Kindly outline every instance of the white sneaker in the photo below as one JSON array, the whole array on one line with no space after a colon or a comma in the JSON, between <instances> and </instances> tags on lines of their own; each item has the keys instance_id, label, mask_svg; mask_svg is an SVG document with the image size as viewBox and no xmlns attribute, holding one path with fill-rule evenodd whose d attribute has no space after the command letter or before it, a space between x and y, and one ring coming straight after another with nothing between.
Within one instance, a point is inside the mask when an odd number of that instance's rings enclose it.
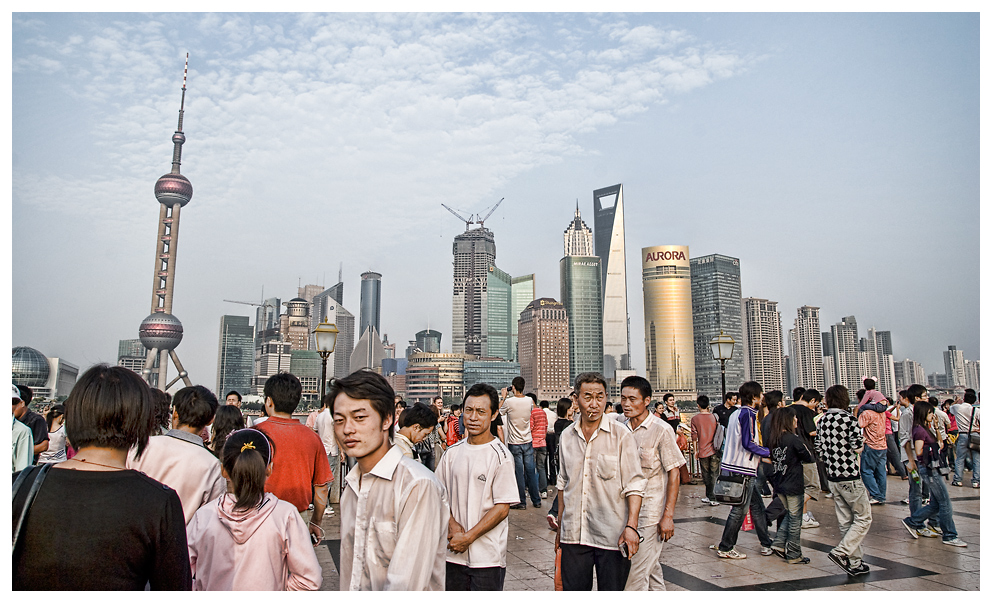
<instances>
[{"instance_id":1,"label":"white sneaker","mask_svg":"<svg viewBox=\"0 0 993 604\"><path fill-rule=\"evenodd\" d=\"M548 497L548 492L546 491L542 491L541 494L541 498L543 499L547 499Z\"/></svg>"},{"instance_id":2,"label":"white sneaker","mask_svg":"<svg viewBox=\"0 0 993 604\"><path fill-rule=\"evenodd\" d=\"M329 505L325 508L324 514L325 516L329 516L334 514L334 512L333 508Z\"/></svg>"},{"instance_id":3,"label":"white sneaker","mask_svg":"<svg viewBox=\"0 0 993 604\"><path fill-rule=\"evenodd\" d=\"M801 529L807 529L816 528L820 526L818 521L815 520L812 516L808 514L808 516L804 517L801 525Z\"/></svg>"},{"instance_id":4,"label":"white sneaker","mask_svg":"<svg viewBox=\"0 0 993 604\"><path fill-rule=\"evenodd\" d=\"M707 504L711 503L711 499L710 501L708 497L704 497L700 499L702 503Z\"/></svg>"}]
</instances>

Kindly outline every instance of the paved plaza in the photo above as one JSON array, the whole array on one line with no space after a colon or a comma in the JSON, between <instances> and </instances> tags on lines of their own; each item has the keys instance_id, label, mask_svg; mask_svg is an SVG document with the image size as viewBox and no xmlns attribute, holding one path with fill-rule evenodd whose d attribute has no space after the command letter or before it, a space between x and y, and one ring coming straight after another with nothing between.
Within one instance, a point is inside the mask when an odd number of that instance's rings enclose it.
<instances>
[{"instance_id":1,"label":"paved plaza","mask_svg":"<svg viewBox=\"0 0 993 604\"><path fill-rule=\"evenodd\" d=\"M908 507L898 502L907 495L907 483L890 475L887 492L890 502L872 507L873 525L864 543L865 562L872 568L869 574L851 578L828 559L826 554L840 539L832 499L825 498L809 504L809 509L820 523L820 528L802 530L802 549L811 560L810 565L790 565L776 556L764 557L759 554L759 542L752 532L742 531L736 548L748 558L736 561L718 559L709 546L719 541L729 507L702 505L703 485L682 485L676 512L676 533L663 550L664 575L668 591L695 590L978 590L980 586L980 489L949 487L954 509L954 519L960 538L969 544L966 549L944 545L939 538L912 539L900 521L908 515ZM505 590L554 590L554 532L548 529L545 518L552 499L548 499L541 510L530 507L525 511L511 511ZM326 540L317 550L324 572L323 590L338 590L339 505L333 505L337 514L325 517Z\"/></svg>"}]
</instances>

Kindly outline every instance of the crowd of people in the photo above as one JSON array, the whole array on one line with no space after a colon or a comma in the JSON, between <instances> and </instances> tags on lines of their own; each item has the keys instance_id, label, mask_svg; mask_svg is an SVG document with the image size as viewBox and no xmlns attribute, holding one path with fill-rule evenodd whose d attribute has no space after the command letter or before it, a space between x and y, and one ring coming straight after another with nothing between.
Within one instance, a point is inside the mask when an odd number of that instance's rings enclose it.
<instances>
[{"instance_id":1,"label":"crowd of people","mask_svg":"<svg viewBox=\"0 0 993 604\"><path fill-rule=\"evenodd\" d=\"M747 381L712 407L706 395L697 399L699 412L685 423L671 393L654 405L651 383L641 376L627 376L620 385L620 403L610 404L607 381L598 373L580 373L568 398L540 402L520 376L501 389L480 382L446 408L442 397L408 406L380 375L365 369L333 381L321 407L302 422L293 417L302 399L301 381L285 371L268 378L263 389L265 416L253 420L242 415L240 393L228 392L223 403L205 386L186 386L170 397L125 368L97 364L82 375L65 403L34 413L29 388L13 386L13 589L80 590L317 590L324 578L315 550L325 540L322 519L340 502L340 590L502 590L505 584L510 512L551 504L546 521L555 534L555 589L569 590L621 590L665 590L660 560L664 543L674 536L679 485L687 480L687 453L695 455L704 485L703 505L731 505L720 542L711 546L718 557L735 561L747 557L734 548L749 514L764 556L776 555L789 564L809 564L800 544L801 530L819 525L806 508L810 499L832 498L843 539L826 556L851 576L868 573L860 547L873 522L871 506L886 502L887 464L908 481L909 516L902 522L913 537L940 537L947 546L966 547L956 532L946 480L959 487L968 468L974 488L979 486L979 403L971 389L942 409L921 385L910 386L894 404L867 378L853 408L845 387L794 391L791 405L783 406L784 394Z\"/></svg>"}]
</instances>

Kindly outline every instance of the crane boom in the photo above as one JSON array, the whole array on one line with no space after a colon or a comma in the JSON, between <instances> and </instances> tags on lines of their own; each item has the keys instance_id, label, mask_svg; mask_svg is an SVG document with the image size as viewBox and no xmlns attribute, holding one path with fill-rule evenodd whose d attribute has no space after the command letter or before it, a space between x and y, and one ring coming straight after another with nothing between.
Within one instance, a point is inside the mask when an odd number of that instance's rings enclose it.
<instances>
[{"instance_id":1,"label":"crane boom","mask_svg":"<svg viewBox=\"0 0 993 604\"><path fill-rule=\"evenodd\" d=\"M466 230L468 231L472 223L473 225L472 216L470 213L470 217L468 220L463 217L454 210L445 204L443 202L441 205L447 210L466 224Z\"/></svg>"},{"instance_id":2,"label":"crane boom","mask_svg":"<svg viewBox=\"0 0 993 604\"><path fill-rule=\"evenodd\" d=\"M247 302L243 301L227 300L225 298L224 302L236 303L241 304L255 306L266 306L268 305L263 302L264 303Z\"/></svg>"},{"instance_id":3,"label":"crane boom","mask_svg":"<svg viewBox=\"0 0 993 604\"><path fill-rule=\"evenodd\" d=\"M489 218L497 208L502 202L505 198L501 198L486 215L486 216L478 220L478 224L482 227L485 220Z\"/></svg>"}]
</instances>

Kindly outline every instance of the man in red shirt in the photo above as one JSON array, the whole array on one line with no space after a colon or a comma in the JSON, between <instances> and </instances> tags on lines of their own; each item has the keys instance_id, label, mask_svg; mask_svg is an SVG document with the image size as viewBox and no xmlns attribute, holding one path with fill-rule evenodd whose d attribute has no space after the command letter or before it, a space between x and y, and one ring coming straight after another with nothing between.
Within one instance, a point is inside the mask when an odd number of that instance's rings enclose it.
<instances>
[{"instance_id":1,"label":"man in red shirt","mask_svg":"<svg viewBox=\"0 0 993 604\"><path fill-rule=\"evenodd\" d=\"M533 393L529 393L525 396L531 397L533 404L531 415L532 444L534 449L535 461L538 475L539 489L542 499L548 499L547 448L546 436L547 432L547 417L538 404L537 396Z\"/></svg>"},{"instance_id":2,"label":"man in red shirt","mask_svg":"<svg viewBox=\"0 0 993 604\"><path fill-rule=\"evenodd\" d=\"M332 473L322 441L316 433L292 417L301 399L302 387L299 378L285 371L269 377L264 386L265 407L270 419L255 427L271 439L274 446L272 472L266 483L266 491L273 493L276 497L292 504L303 514L313 502L313 511L308 526L310 532L319 539L324 539L320 525L327 504L328 488L332 480Z\"/></svg>"}]
</instances>

